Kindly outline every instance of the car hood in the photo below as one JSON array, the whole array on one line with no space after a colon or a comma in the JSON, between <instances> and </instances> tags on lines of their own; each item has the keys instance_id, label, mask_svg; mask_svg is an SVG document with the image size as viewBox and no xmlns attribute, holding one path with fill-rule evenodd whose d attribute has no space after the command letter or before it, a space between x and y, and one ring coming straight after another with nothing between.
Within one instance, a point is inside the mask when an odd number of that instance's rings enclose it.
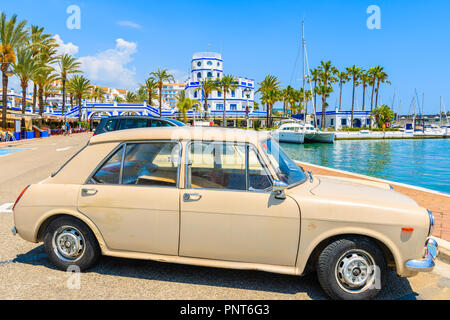
<instances>
[{"instance_id":1,"label":"car hood","mask_svg":"<svg viewBox=\"0 0 450 320\"><path fill-rule=\"evenodd\" d=\"M419 206L416 202L410 198L404 195L389 189L375 186L369 182L364 180L352 179L340 179L336 177L329 177L322 176L318 177L319 183L309 191L318 197L329 198L335 200L355 202L374 203L378 205L387 205L392 207L405 206Z\"/></svg>"}]
</instances>

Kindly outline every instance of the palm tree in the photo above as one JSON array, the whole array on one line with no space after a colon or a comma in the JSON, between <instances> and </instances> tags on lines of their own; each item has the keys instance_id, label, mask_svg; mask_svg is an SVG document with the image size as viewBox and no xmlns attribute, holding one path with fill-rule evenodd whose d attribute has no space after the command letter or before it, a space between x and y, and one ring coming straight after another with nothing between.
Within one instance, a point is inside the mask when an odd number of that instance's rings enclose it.
<instances>
[{"instance_id":1,"label":"palm tree","mask_svg":"<svg viewBox=\"0 0 450 320\"><path fill-rule=\"evenodd\" d=\"M316 101L316 90L317 84L320 80L320 70L316 68L317 69L311 69L310 71L311 77L311 81L314 82L313 93L314 91L314 104L315 108L317 106Z\"/></svg>"},{"instance_id":2,"label":"palm tree","mask_svg":"<svg viewBox=\"0 0 450 320\"><path fill-rule=\"evenodd\" d=\"M46 65L40 65L39 70L36 74L34 78L36 83L38 87L38 96L39 114L42 118L42 115L44 111L44 91L46 86L53 82L57 80L58 76L56 73L52 73L55 71L53 67ZM42 119L40 119L39 122L42 123Z\"/></svg>"},{"instance_id":3,"label":"palm tree","mask_svg":"<svg viewBox=\"0 0 450 320\"><path fill-rule=\"evenodd\" d=\"M373 109L373 101L375 89L376 81L378 74L383 71L383 67L379 66L375 66L377 67L371 67L368 72L368 73L372 78L371 83L372 81L372 85L371 104L371 113Z\"/></svg>"},{"instance_id":4,"label":"palm tree","mask_svg":"<svg viewBox=\"0 0 450 320\"><path fill-rule=\"evenodd\" d=\"M46 47L53 46L53 47L57 46L55 39L49 34L44 33L44 28L32 25L29 30L30 35L29 39L29 43L28 45L31 50L33 54L33 58L36 58L40 53L42 49ZM36 109L37 95L37 85L33 79L31 80L34 82L33 87L33 105L32 109L34 114Z\"/></svg>"},{"instance_id":5,"label":"palm tree","mask_svg":"<svg viewBox=\"0 0 450 320\"><path fill-rule=\"evenodd\" d=\"M260 88L256 91L261 93L261 102L266 105L266 123L267 127L272 127L272 110L273 106L280 98L279 88L280 84L277 77L271 75L267 75L263 81L259 84Z\"/></svg>"},{"instance_id":6,"label":"palm tree","mask_svg":"<svg viewBox=\"0 0 450 320\"><path fill-rule=\"evenodd\" d=\"M352 109L351 122L350 127L353 127L354 111L354 107L355 89L356 85L361 73L361 68L357 67L354 64L352 67L348 67L347 70L348 73L351 77L353 81L352 103Z\"/></svg>"},{"instance_id":7,"label":"palm tree","mask_svg":"<svg viewBox=\"0 0 450 320\"><path fill-rule=\"evenodd\" d=\"M210 95L211 95L213 91L218 89L217 84L217 82L208 78L204 80L203 80L198 88L195 89L195 91L201 91L204 99L204 105L205 119L208 120L208 99Z\"/></svg>"},{"instance_id":8,"label":"palm tree","mask_svg":"<svg viewBox=\"0 0 450 320\"><path fill-rule=\"evenodd\" d=\"M150 77L146 80L145 84L144 84L140 86L145 87L147 95L148 95L148 102L147 102L150 107L152 106L152 101L155 96L157 96L156 92L155 92L158 88L158 84L156 80L154 78Z\"/></svg>"},{"instance_id":9,"label":"palm tree","mask_svg":"<svg viewBox=\"0 0 450 320\"><path fill-rule=\"evenodd\" d=\"M187 120L187 116L186 114L188 110L193 109L195 101L191 100L191 99L186 97L185 95L185 91L181 91L177 96L177 106L180 113L181 111L183 118L183 120L186 124Z\"/></svg>"},{"instance_id":10,"label":"palm tree","mask_svg":"<svg viewBox=\"0 0 450 320\"><path fill-rule=\"evenodd\" d=\"M92 90L91 94L91 98L94 99L94 103L98 102L96 101L99 100L101 102L103 102L105 99L104 95L106 94L104 90L102 88L96 87Z\"/></svg>"},{"instance_id":11,"label":"palm tree","mask_svg":"<svg viewBox=\"0 0 450 320\"><path fill-rule=\"evenodd\" d=\"M366 89L368 85L371 85L371 81L372 77L369 74L369 73L364 70L362 70L360 76L360 78L363 90L362 110L364 111L365 109L365 95Z\"/></svg>"},{"instance_id":12,"label":"palm tree","mask_svg":"<svg viewBox=\"0 0 450 320\"><path fill-rule=\"evenodd\" d=\"M0 67L2 74L2 95L3 93L2 102L2 126L5 130L7 126L6 118L7 112L7 102L8 78L11 74L9 71L9 66L17 61L15 52L26 40L27 34L25 29L26 21L17 22L17 15L14 15L7 21L5 13L1 13L0 20Z\"/></svg>"},{"instance_id":13,"label":"palm tree","mask_svg":"<svg viewBox=\"0 0 450 320\"><path fill-rule=\"evenodd\" d=\"M332 66L331 61L321 61L321 65L318 68L320 73L320 77L321 85L332 90L326 94L322 94L329 89L323 89L323 88L319 90L321 93L324 104L321 109L323 109L325 104L325 113L327 105L326 100L329 95L329 93L333 91L332 84L338 81L336 75L338 71L336 67ZM325 117L325 115L323 112L322 116Z\"/></svg>"},{"instance_id":14,"label":"palm tree","mask_svg":"<svg viewBox=\"0 0 450 320\"><path fill-rule=\"evenodd\" d=\"M326 125L326 110L328 105L327 104L326 99L333 90L331 86L330 85L326 86L323 84L319 84L316 88L316 90L314 91L318 92L316 93L322 96L322 110L321 125L322 129L325 129Z\"/></svg>"},{"instance_id":15,"label":"palm tree","mask_svg":"<svg viewBox=\"0 0 450 320\"><path fill-rule=\"evenodd\" d=\"M158 68L159 69L155 72L150 73L150 76L154 78L156 80L157 86L159 90L159 106L160 116L162 116L162 90L164 82L169 82L167 83L175 82L173 75L169 74L167 69L160 70L162 69Z\"/></svg>"},{"instance_id":16,"label":"palm tree","mask_svg":"<svg viewBox=\"0 0 450 320\"><path fill-rule=\"evenodd\" d=\"M132 103L136 102L138 97L137 97L136 93L131 92L127 92L125 99L126 102L128 103Z\"/></svg>"},{"instance_id":17,"label":"palm tree","mask_svg":"<svg viewBox=\"0 0 450 320\"><path fill-rule=\"evenodd\" d=\"M27 93L28 83L31 79L35 77L35 76L39 70L39 67L32 57L32 51L23 47L22 49L18 50L17 58L17 62L13 67L14 74L18 77L20 81L20 85L22 89L22 114L26 113L25 112L26 106L26 97Z\"/></svg>"},{"instance_id":18,"label":"palm tree","mask_svg":"<svg viewBox=\"0 0 450 320\"><path fill-rule=\"evenodd\" d=\"M295 91L295 89L289 85L284 89L282 90L281 94L283 102L283 115L286 116L287 114L288 105L290 105L290 100L291 102ZM292 109L291 107L290 109Z\"/></svg>"},{"instance_id":19,"label":"palm tree","mask_svg":"<svg viewBox=\"0 0 450 320\"><path fill-rule=\"evenodd\" d=\"M60 79L62 82L62 94L63 98L62 103L62 116L64 116L66 99L66 86L67 76L71 74L79 73L81 72L78 68L81 66L80 62L77 62L76 58L75 58L68 54L63 54L58 57L58 64L60 72Z\"/></svg>"},{"instance_id":20,"label":"palm tree","mask_svg":"<svg viewBox=\"0 0 450 320\"><path fill-rule=\"evenodd\" d=\"M341 105L342 99L342 88L343 84L344 84L350 79L348 73L344 71L336 73L338 78L339 78L339 85L340 89L339 102L339 112L341 109L342 103Z\"/></svg>"},{"instance_id":21,"label":"palm tree","mask_svg":"<svg viewBox=\"0 0 450 320\"><path fill-rule=\"evenodd\" d=\"M222 92L223 96L223 126L226 126L226 100L228 92L231 91L236 90L236 89L238 85L237 79L231 75L226 75L222 77L223 78L217 80L217 87L218 91Z\"/></svg>"},{"instance_id":22,"label":"palm tree","mask_svg":"<svg viewBox=\"0 0 450 320\"><path fill-rule=\"evenodd\" d=\"M83 76L75 75L69 80L68 86L69 90L74 94L78 102L78 120L81 121L81 105L82 99L88 96L89 96L91 86L90 84L90 80L89 80Z\"/></svg>"},{"instance_id":23,"label":"palm tree","mask_svg":"<svg viewBox=\"0 0 450 320\"><path fill-rule=\"evenodd\" d=\"M386 79L388 79L388 75L384 71L380 71L379 73L378 71L376 78L377 76L377 82L376 95L375 108L379 107L378 106L378 99L380 84L382 83L386 83L390 84L391 82Z\"/></svg>"}]
</instances>

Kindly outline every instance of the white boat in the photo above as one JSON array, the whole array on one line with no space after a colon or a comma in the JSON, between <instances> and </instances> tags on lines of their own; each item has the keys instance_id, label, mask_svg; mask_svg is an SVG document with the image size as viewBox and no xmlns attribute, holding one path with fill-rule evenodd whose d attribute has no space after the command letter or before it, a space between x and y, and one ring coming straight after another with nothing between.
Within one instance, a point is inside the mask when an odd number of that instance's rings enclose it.
<instances>
[{"instance_id":1,"label":"white boat","mask_svg":"<svg viewBox=\"0 0 450 320\"><path fill-rule=\"evenodd\" d=\"M316 129L315 129L313 125L309 124L302 124L303 130L305 134L305 142L316 143L334 143L335 139L335 133L333 132L323 132Z\"/></svg>"},{"instance_id":2,"label":"white boat","mask_svg":"<svg viewBox=\"0 0 450 320\"><path fill-rule=\"evenodd\" d=\"M281 142L295 143L302 144L304 143L305 135L305 134L302 127L299 123L293 122L291 123L285 123L281 125L278 129L274 130L272 134L275 137Z\"/></svg>"}]
</instances>

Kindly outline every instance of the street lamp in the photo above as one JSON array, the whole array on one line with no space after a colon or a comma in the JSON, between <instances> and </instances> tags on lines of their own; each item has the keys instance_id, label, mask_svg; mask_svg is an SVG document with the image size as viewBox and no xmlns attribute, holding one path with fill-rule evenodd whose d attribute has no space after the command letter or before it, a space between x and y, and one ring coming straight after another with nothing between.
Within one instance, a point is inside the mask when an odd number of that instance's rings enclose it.
<instances>
[{"instance_id":1,"label":"street lamp","mask_svg":"<svg viewBox=\"0 0 450 320\"><path fill-rule=\"evenodd\" d=\"M251 90L247 88L245 88L243 92L245 94L246 98L246 103L245 114L247 130L249 127L249 110L248 101L250 97L250 94Z\"/></svg>"}]
</instances>

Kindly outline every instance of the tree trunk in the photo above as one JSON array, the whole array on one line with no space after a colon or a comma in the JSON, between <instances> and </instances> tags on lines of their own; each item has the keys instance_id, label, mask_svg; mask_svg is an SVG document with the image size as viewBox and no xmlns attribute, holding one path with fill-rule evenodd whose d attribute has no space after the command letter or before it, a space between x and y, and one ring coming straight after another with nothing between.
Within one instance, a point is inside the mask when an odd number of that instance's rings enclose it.
<instances>
[{"instance_id":1,"label":"tree trunk","mask_svg":"<svg viewBox=\"0 0 450 320\"><path fill-rule=\"evenodd\" d=\"M377 108L378 104L379 86L380 88L380 80L378 80L377 83L376 95L375 108Z\"/></svg>"},{"instance_id":2,"label":"tree trunk","mask_svg":"<svg viewBox=\"0 0 450 320\"><path fill-rule=\"evenodd\" d=\"M353 85L352 102L352 107L351 122L350 127L353 128L354 111L354 104L355 88L355 80L356 80L354 77Z\"/></svg>"},{"instance_id":3,"label":"tree trunk","mask_svg":"<svg viewBox=\"0 0 450 320\"><path fill-rule=\"evenodd\" d=\"M375 87L375 75L373 78L372 92L371 97L371 107L370 111L372 112L373 108L373 99Z\"/></svg>"},{"instance_id":4,"label":"tree trunk","mask_svg":"<svg viewBox=\"0 0 450 320\"><path fill-rule=\"evenodd\" d=\"M326 121L326 94L323 94L322 97L322 116L321 125L322 129L325 129Z\"/></svg>"},{"instance_id":5,"label":"tree trunk","mask_svg":"<svg viewBox=\"0 0 450 320\"><path fill-rule=\"evenodd\" d=\"M62 111L62 115L64 118L65 107L66 97L66 93L65 89L66 81L65 79L62 79L62 88L63 96Z\"/></svg>"},{"instance_id":6,"label":"tree trunk","mask_svg":"<svg viewBox=\"0 0 450 320\"><path fill-rule=\"evenodd\" d=\"M365 93L366 85L367 84L363 83L363 96L362 107L362 111L366 110L365 109Z\"/></svg>"},{"instance_id":7,"label":"tree trunk","mask_svg":"<svg viewBox=\"0 0 450 320\"><path fill-rule=\"evenodd\" d=\"M27 84L25 83L23 83L21 87L22 87L22 114L25 114L26 104L26 98L27 88Z\"/></svg>"},{"instance_id":8,"label":"tree trunk","mask_svg":"<svg viewBox=\"0 0 450 320\"><path fill-rule=\"evenodd\" d=\"M339 111L341 111L341 107L342 93L342 84L343 84L341 80L340 85L340 91L339 106Z\"/></svg>"},{"instance_id":9,"label":"tree trunk","mask_svg":"<svg viewBox=\"0 0 450 320\"><path fill-rule=\"evenodd\" d=\"M226 127L227 127L226 118L226 92L224 89L224 97L223 112L223 126Z\"/></svg>"},{"instance_id":10,"label":"tree trunk","mask_svg":"<svg viewBox=\"0 0 450 320\"><path fill-rule=\"evenodd\" d=\"M160 117L162 117L162 86L160 86L159 89L159 105Z\"/></svg>"},{"instance_id":11,"label":"tree trunk","mask_svg":"<svg viewBox=\"0 0 450 320\"><path fill-rule=\"evenodd\" d=\"M78 101L78 121L81 122L81 103L82 97L80 96L77 97Z\"/></svg>"},{"instance_id":12,"label":"tree trunk","mask_svg":"<svg viewBox=\"0 0 450 320\"><path fill-rule=\"evenodd\" d=\"M34 82L33 85L34 83L33 90L33 100L32 113L35 113L36 109L37 97L37 86Z\"/></svg>"},{"instance_id":13,"label":"tree trunk","mask_svg":"<svg viewBox=\"0 0 450 320\"><path fill-rule=\"evenodd\" d=\"M207 101L208 103L208 95L205 94L205 102L204 106L205 116L205 120L208 120L208 111L207 113L208 106Z\"/></svg>"},{"instance_id":14,"label":"tree trunk","mask_svg":"<svg viewBox=\"0 0 450 320\"><path fill-rule=\"evenodd\" d=\"M39 127L43 126L42 125L42 117L44 109L43 92L43 88L40 86L39 85L38 92L39 110L39 116L40 114L39 123Z\"/></svg>"},{"instance_id":15,"label":"tree trunk","mask_svg":"<svg viewBox=\"0 0 450 320\"><path fill-rule=\"evenodd\" d=\"M6 130L7 128L7 101L7 96L8 78L6 75L7 68L8 64L3 64L1 65L2 77L2 92L3 96L2 103L2 128Z\"/></svg>"}]
</instances>

